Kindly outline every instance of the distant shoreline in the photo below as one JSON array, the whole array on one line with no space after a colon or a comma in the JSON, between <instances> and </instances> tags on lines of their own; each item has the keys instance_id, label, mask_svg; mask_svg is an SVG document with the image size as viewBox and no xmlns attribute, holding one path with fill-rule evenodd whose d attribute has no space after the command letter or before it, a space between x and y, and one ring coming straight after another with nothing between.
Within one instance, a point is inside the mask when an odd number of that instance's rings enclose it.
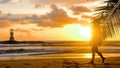
<instances>
[{"instance_id":1,"label":"distant shoreline","mask_svg":"<svg viewBox=\"0 0 120 68\"><path fill-rule=\"evenodd\" d=\"M5 40L7 41L0 41L0 44L25 44L23 43L29 44L33 44L42 43L45 44L43 43L53 44L58 43L56 44L61 43L89 43L91 41L11 41ZM120 41L105 41L102 43L109 43L107 44L112 43L120 43Z\"/></svg>"},{"instance_id":2,"label":"distant shoreline","mask_svg":"<svg viewBox=\"0 0 120 68\"><path fill-rule=\"evenodd\" d=\"M0 44L21 44L24 43L22 44L27 43L44 43L44 41L0 41Z\"/></svg>"}]
</instances>

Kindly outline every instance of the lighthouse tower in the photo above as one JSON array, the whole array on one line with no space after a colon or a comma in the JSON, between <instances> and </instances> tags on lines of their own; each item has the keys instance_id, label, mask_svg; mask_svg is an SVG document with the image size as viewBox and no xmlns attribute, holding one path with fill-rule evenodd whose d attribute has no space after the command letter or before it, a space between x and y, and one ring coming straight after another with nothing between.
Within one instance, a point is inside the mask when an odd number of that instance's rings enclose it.
<instances>
[{"instance_id":1,"label":"lighthouse tower","mask_svg":"<svg viewBox=\"0 0 120 68\"><path fill-rule=\"evenodd\" d=\"M13 33L14 29L10 29L10 36L9 41L13 42L14 40L14 31Z\"/></svg>"}]
</instances>

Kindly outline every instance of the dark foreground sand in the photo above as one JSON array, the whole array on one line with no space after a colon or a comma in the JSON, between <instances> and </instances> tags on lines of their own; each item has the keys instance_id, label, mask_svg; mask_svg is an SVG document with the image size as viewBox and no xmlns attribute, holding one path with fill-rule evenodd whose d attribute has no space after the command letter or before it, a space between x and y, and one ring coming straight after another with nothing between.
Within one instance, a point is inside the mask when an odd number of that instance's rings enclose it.
<instances>
[{"instance_id":1,"label":"dark foreground sand","mask_svg":"<svg viewBox=\"0 0 120 68\"><path fill-rule=\"evenodd\" d=\"M112 58L107 57L104 64L102 62L101 64L101 59L97 58L95 62L95 64L87 64L90 60L90 58L54 58L50 59L52 58L46 59L30 59L26 60L28 59L20 60L22 59L18 60L19 59L15 60L1 60L0 63L0 68L120 68L120 57L110 57Z\"/></svg>"}]
</instances>

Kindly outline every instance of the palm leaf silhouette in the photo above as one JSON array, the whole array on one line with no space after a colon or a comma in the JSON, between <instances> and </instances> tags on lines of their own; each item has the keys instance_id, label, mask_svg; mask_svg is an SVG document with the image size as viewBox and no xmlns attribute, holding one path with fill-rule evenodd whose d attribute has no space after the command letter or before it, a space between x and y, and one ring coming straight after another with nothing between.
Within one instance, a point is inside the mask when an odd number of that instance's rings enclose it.
<instances>
[{"instance_id":1,"label":"palm leaf silhouette","mask_svg":"<svg viewBox=\"0 0 120 68\"><path fill-rule=\"evenodd\" d=\"M119 33L119 30L118 29L120 25L120 0L106 0L108 1L104 1L104 3L108 4L97 8L95 11L96 13L93 15L95 16L93 22L91 23L99 23L101 26L101 31L103 35L102 37L105 39L109 37L112 37L116 35L118 31ZM95 21L98 20L97 22Z\"/></svg>"}]
</instances>

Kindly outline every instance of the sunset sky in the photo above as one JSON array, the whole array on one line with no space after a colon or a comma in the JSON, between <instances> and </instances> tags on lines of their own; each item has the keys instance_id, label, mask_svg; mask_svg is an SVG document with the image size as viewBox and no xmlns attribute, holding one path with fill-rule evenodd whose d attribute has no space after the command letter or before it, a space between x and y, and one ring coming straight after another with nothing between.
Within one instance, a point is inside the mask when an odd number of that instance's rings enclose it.
<instances>
[{"instance_id":1,"label":"sunset sky","mask_svg":"<svg viewBox=\"0 0 120 68\"><path fill-rule=\"evenodd\" d=\"M86 41L90 40L90 24L92 17L93 12L95 8L96 7L102 5L103 5L103 0L0 0L0 36L0 40L8 40L9 38L9 30L14 28L15 38L17 40L24 41L22 40L29 41L39 41L37 40L44 41L57 41L62 40L60 41L73 40L71 41L76 40Z\"/></svg>"}]
</instances>

